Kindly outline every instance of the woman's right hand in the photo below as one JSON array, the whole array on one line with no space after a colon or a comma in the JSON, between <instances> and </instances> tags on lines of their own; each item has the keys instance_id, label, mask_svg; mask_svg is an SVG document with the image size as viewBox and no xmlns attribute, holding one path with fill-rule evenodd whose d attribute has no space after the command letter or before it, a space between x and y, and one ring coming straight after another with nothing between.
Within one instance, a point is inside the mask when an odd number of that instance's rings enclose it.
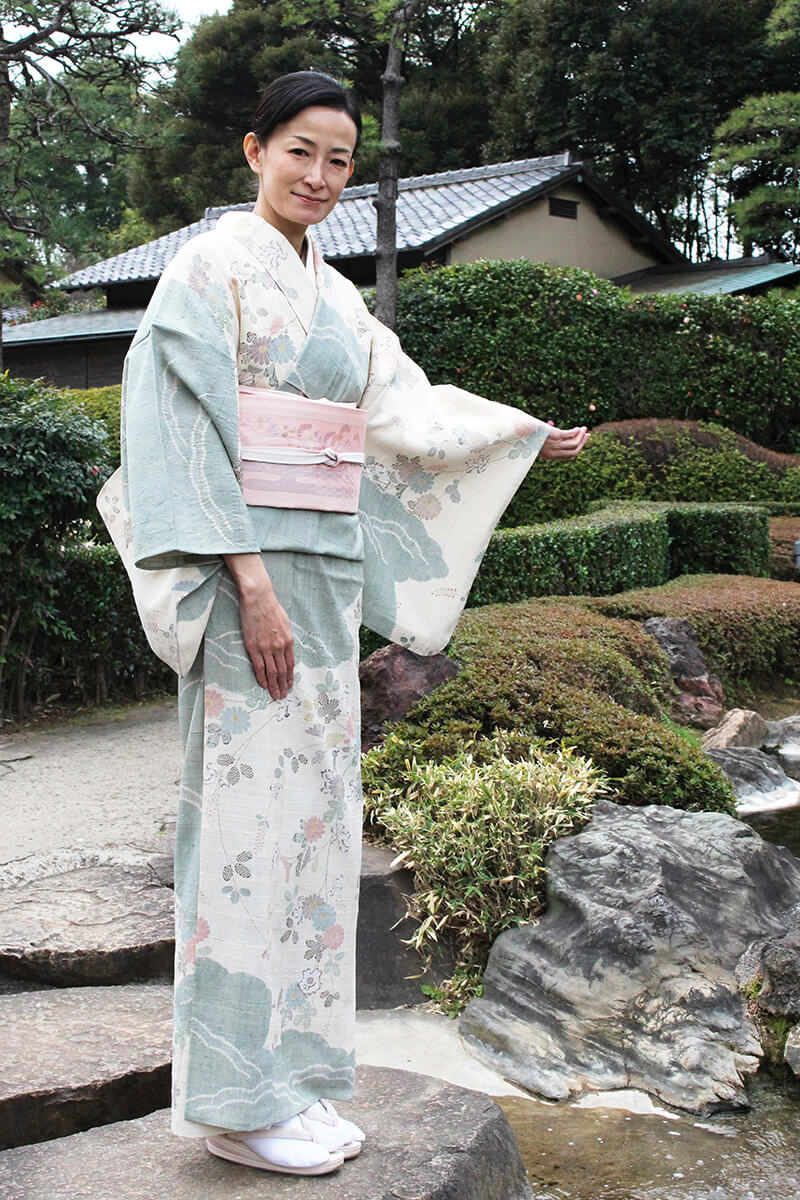
<instances>
[{"instance_id":1,"label":"woman's right hand","mask_svg":"<svg viewBox=\"0 0 800 1200\"><path fill-rule=\"evenodd\" d=\"M293 683L294 662L293 635L289 618L276 596L267 572L259 554L225 555L225 561L235 580L239 593L240 616L243 640L259 685L267 690L273 699L284 699Z\"/></svg>"}]
</instances>

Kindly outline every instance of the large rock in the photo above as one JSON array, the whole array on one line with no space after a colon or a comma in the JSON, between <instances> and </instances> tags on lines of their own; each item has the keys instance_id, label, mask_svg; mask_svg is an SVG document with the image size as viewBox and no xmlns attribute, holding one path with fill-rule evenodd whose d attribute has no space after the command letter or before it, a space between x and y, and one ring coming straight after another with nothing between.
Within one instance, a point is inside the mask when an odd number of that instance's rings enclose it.
<instances>
[{"instance_id":1,"label":"large rock","mask_svg":"<svg viewBox=\"0 0 800 1200\"><path fill-rule=\"evenodd\" d=\"M718 725L704 733L700 743L705 750L741 747L760 748L768 734L768 727L766 722L756 711L743 709L733 709L726 712Z\"/></svg>"},{"instance_id":2,"label":"large rock","mask_svg":"<svg viewBox=\"0 0 800 1200\"><path fill-rule=\"evenodd\" d=\"M0 1194L6 1200L146 1200L154 1196L173 1200L244 1200L248 1197L300 1197L304 1200L534 1200L514 1137L503 1113L490 1098L432 1078L384 1068L365 1068L359 1068L355 1103L336 1106L364 1127L368 1140L362 1154L331 1175L301 1179L244 1168L209 1155L201 1139L179 1139L169 1132L169 1111L162 1110L135 1121L115 1123L45 1143L0 1152Z\"/></svg>"},{"instance_id":3,"label":"large rock","mask_svg":"<svg viewBox=\"0 0 800 1200\"><path fill-rule=\"evenodd\" d=\"M759 1006L773 1014L790 1014L800 1018L800 929L791 929L781 937L769 939L760 951L760 975L763 982L757 997Z\"/></svg>"},{"instance_id":4,"label":"large rock","mask_svg":"<svg viewBox=\"0 0 800 1200\"><path fill-rule=\"evenodd\" d=\"M170 1103L172 984L129 984L114 987L64 988L7 996L0 1000L0 1018L3 1030L2 1067L0 1071L0 1149L61 1137L105 1122L140 1116Z\"/></svg>"},{"instance_id":5,"label":"large rock","mask_svg":"<svg viewBox=\"0 0 800 1200\"><path fill-rule=\"evenodd\" d=\"M82 865L69 865L66 855L34 857L6 865L0 877L0 970L8 975L68 985L123 983L138 978L165 977L172 971L174 948L173 892L162 885L145 861L111 851L92 856Z\"/></svg>"},{"instance_id":6,"label":"large rock","mask_svg":"<svg viewBox=\"0 0 800 1200\"><path fill-rule=\"evenodd\" d=\"M680 691L674 703L678 715L698 727L707 729L717 724L722 715L724 695L722 685L716 676L709 673L697 642L696 631L689 621L683 618L653 617L643 623L643 629L655 639L668 656L671 673Z\"/></svg>"},{"instance_id":7,"label":"large rock","mask_svg":"<svg viewBox=\"0 0 800 1200\"><path fill-rule=\"evenodd\" d=\"M775 756L754 748L732 747L725 749L707 749L708 756L717 764L730 780L737 799L739 812L757 811L764 808L792 805L800 801L800 788L795 781L789 779L780 763Z\"/></svg>"},{"instance_id":8,"label":"large rock","mask_svg":"<svg viewBox=\"0 0 800 1200\"><path fill-rule=\"evenodd\" d=\"M366 751L382 739L385 726L402 718L417 700L459 673L460 667L454 660L443 654L421 656L393 643L376 651L360 663L362 749Z\"/></svg>"},{"instance_id":9,"label":"large rock","mask_svg":"<svg viewBox=\"0 0 800 1200\"><path fill-rule=\"evenodd\" d=\"M557 841L548 855L547 911L540 922L504 932L493 946L484 979L484 996L471 1002L461 1019L461 1033L477 1056L526 1089L557 1100L586 1089L641 1088L678 1107L701 1113L748 1104L742 1079L757 1069L762 1050L736 978L737 963L753 944L786 934L800 916L800 861L787 850L767 844L747 826L723 814L691 814L663 807L625 808L601 802L583 833Z\"/></svg>"},{"instance_id":10,"label":"large rock","mask_svg":"<svg viewBox=\"0 0 800 1200\"><path fill-rule=\"evenodd\" d=\"M773 728L775 753L787 775L795 780L800 781L800 715L795 715L776 722Z\"/></svg>"},{"instance_id":11,"label":"large rock","mask_svg":"<svg viewBox=\"0 0 800 1200\"><path fill-rule=\"evenodd\" d=\"M791 1030L787 1038L784 1053L784 1057L785 1061L795 1075L800 1076L800 1024Z\"/></svg>"}]
</instances>

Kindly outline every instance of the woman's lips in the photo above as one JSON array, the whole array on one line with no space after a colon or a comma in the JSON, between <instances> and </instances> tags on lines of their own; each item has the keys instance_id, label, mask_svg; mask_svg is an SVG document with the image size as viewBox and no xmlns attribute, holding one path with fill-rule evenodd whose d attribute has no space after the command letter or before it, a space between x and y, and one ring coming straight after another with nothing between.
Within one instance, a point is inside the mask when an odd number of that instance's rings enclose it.
<instances>
[{"instance_id":1,"label":"woman's lips","mask_svg":"<svg viewBox=\"0 0 800 1200\"><path fill-rule=\"evenodd\" d=\"M314 204L321 204L325 202L324 198L305 195L304 194L294 193L296 197L306 202Z\"/></svg>"}]
</instances>

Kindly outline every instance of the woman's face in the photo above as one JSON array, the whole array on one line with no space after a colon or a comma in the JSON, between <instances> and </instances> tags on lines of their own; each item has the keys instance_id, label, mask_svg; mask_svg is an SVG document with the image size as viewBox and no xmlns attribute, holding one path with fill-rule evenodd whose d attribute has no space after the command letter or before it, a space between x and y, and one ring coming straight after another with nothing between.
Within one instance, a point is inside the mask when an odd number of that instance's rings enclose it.
<instances>
[{"instance_id":1,"label":"woman's face","mask_svg":"<svg viewBox=\"0 0 800 1200\"><path fill-rule=\"evenodd\" d=\"M313 106L303 110L289 121L275 128L264 145L260 145L253 132L245 135L244 150L248 163L260 180L259 196L254 211L283 233L299 251L306 226L321 222L333 208L353 170L353 156L357 135L355 124L346 112L321 106Z\"/></svg>"}]
</instances>

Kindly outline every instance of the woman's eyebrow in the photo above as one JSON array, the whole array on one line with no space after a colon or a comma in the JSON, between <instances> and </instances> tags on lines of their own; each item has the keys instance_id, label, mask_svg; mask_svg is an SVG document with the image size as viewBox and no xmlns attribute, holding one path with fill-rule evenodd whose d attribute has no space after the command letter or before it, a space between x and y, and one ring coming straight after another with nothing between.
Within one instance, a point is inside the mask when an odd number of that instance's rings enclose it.
<instances>
[{"instance_id":1,"label":"woman's eyebrow","mask_svg":"<svg viewBox=\"0 0 800 1200\"><path fill-rule=\"evenodd\" d=\"M290 135L297 140L309 146L313 147L317 146L314 140L304 136L295 134ZM351 154L352 152L351 148L345 147L332 147L329 153L340 153Z\"/></svg>"}]
</instances>

